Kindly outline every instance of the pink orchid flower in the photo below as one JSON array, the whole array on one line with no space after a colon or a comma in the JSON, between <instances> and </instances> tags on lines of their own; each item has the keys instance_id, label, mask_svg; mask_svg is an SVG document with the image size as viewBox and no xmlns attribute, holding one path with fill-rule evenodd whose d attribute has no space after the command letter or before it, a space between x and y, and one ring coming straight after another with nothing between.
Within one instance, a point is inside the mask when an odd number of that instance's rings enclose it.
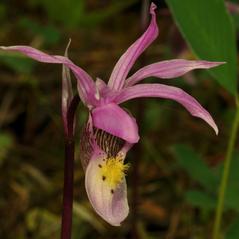
<instances>
[{"instance_id":1,"label":"pink orchid flower","mask_svg":"<svg viewBox=\"0 0 239 239\"><path fill-rule=\"evenodd\" d=\"M158 35L158 30L155 13L156 5L152 3L150 7L151 20L149 26L141 37L129 47L125 53L119 59L114 68L107 84L98 78L95 83L92 78L81 68L75 65L67 56L49 55L31 47L27 46L20 46L0 47L4 50L21 52L27 56L41 62L62 64L71 70L76 77L79 95L82 101L89 110L89 116L88 121L83 130L80 143L82 164L85 171L85 185L88 197L94 209L105 221L114 226L119 226L122 221L127 217L129 210L127 198L127 188L125 176L128 166L124 164L124 160L129 149L139 140L138 127L135 119L118 105L132 99L143 97L156 97L175 100L186 108L193 116L201 118L206 122L218 133L218 129L213 119L207 111L191 96L179 88L162 84L137 84L142 80L149 77L156 77L164 79L179 77L192 70L197 69L208 69L223 64L223 62L195 61L176 59L158 62L144 67L132 75L128 77L129 72L137 59L148 46L155 40Z\"/></svg>"}]
</instances>

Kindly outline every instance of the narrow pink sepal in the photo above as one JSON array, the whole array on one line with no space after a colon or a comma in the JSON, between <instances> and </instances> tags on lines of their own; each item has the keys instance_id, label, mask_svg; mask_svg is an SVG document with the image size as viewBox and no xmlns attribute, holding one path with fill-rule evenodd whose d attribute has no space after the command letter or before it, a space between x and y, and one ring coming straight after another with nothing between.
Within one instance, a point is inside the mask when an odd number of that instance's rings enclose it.
<instances>
[{"instance_id":1,"label":"narrow pink sepal","mask_svg":"<svg viewBox=\"0 0 239 239\"><path fill-rule=\"evenodd\" d=\"M120 107L113 103L109 104L94 108L92 111L92 115L93 125L97 128L101 129L113 135L123 139L128 142L131 143L137 143L139 139L138 131L138 127L135 119L132 117L125 111Z\"/></svg>"},{"instance_id":2,"label":"narrow pink sepal","mask_svg":"<svg viewBox=\"0 0 239 239\"><path fill-rule=\"evenodd\" d=\"M70 68L74 74L78 81L78 89L79 89L82 100L85 104L90 105L94 104L95 86L94 82L87 72L86 72L82 69L76 65L69 59L67 57L55 55L49 55L43 52L31 47L27 46L23 46L19 45L20 46L13 46L7 47L1 46L0 49L10 51L16 51L21 53L37 61L47 63L63 64Z\"/></svg>"},{"instance_id":3,"label":"narrow pink sepal","mask_svg":"<svg viewBox=\"0 0 239 239\"><path fill-rule=\"evenodd\" d=\"M190 71L194 70L195 69L207 69L215 67L226 63L224 62L214 62L199 60L200 61L195 61L180 59L175 59L171 60L168 60L155 63L144 67L140 69L134 74L126 80L124 87L128 87L133 85L146 78L151 77L156 77L164 79L167 79L179 77Z\"/></svg>"},{"instance_id":4,"label":"narrow pink sepal","mask_svg":"<svg viewBox=\"0 0 239 239\"><path fill-rule=\"evenodd\" d=\"M152 17L151 20L150 24L148 28L142 36L128 48L126 52L122 55L116 64L113 70L109 80L108 85L111 89L118 90L119 90L123 87L124 83L125 80L130 70L137 59L142 53L155 39L158 35L158 29L156 21L156 16L155 12L156 6L154 3L151 3L150 9L150 13Z\"/></svg>"},{"instance_id":5,"label":"narrow pink sepal","mask_svg":"<svg viewBox=\"0 0 239 239\"><path fill-rule=\"evenodd\" d=\"M160 84L140 84L133 86L123 89L115 99L115 102L118 104L122 103L131 99L145 97L156 97L175 100L176 101L185 107L193 116L198 117L202 119L208 123L214 130L217 135L218 133L218 128L208 111L203 108L198 101L188 94L181 89L176 87Z\"/></svg>"},{"instance_id":6,"label":"narrow pink sepal","mask_svg":"<svg viewBox=\"0 0 239 239\"><path fill-rule=\"evenodd\" d=\"M67 113L70 106L70 104L73 98L73 92L71 80L70 71L68 67L66 67L63 63L62 74L62 115L63 123L64 127L65 135L69 135L68 128L68 124ZM69 42L66 48L64 56L68 57L68 49L70 45L71 41L69 39Z\"/></svg>"}]
</instances>

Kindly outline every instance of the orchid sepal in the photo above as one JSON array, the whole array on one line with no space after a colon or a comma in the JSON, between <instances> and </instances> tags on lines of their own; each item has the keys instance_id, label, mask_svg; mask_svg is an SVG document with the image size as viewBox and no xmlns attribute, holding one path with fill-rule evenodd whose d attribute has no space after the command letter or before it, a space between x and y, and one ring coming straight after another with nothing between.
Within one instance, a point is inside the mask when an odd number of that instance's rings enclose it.
<instances>
[{"instance_id":1,"label":"orchid sepal","mask_svg":"<svg viewBox=\"0 0 239 239\"><path fill-rule=\"evenodd\" d=\"M109 80L108 82L108 86L112 89L116 90L120 90L123 88L124 82L130 70L137 59L150 44L157 38L158 34L158 26L157 28L155 9L157 8L155 4L151 3L150 7L151 21L148 27L142 36L134 42L120 58L116 64L113 70Z\"/></svg>"},{"instance_id":2,"label":"orchid sepal","mask_svg":"<svg viewBox=\"0 0 239 239\"><path fill-rule=\"evenodd\" d=\"M174 100L184 106L192 116L198 117L202 119L210 125L214 130L217 135L218 133L218 128L215 122L207 110L202 107L199 102L187 93L181 89L173 86L163 85L165 84L160 84L154 83L156 84L140 84L125 88L125 89L121 91L117 97L115 99L116 104L120 104L131 99L146 97L155 97L169 99Z\"/></svg>"},{"instance_id":3,"label":"orchid sepal","mask_svg":"<svg viewBox=\"0 0 239 239\"><path fill-rule=\"evenodd\" d=\"M69 128L68 115L68 111L71 103L73 99L73 92L71 79L70 72L69 68L64 65L62 67L62 116L65 135L68 136L70 135ZM67 57L68 57L68 51L71 41L70 39L66 48L64 56ZM73 134L75 133L73 132L72 132Z\"/></svg>"},{"instance_id":4,"label":"orchid sepal","mask_svg":"<svg viewBox=\"0 0 239 239\"><path fill-rule=\"evenodd\" d=\"M151 64L140 69L126 80L125 83L124 88L132 86L144 79L150 77L155 77L163 79L170 79L179 77L193 70L198 69L209 69L226 63L224 62L216 62L197 60L172 59L174 60L167 60Z\"/></svg>"},{"instance_id":5,"label":"orchid sepal","mask_svg":"<svg viewBox=\"0 0 239 239\"><path fill-rule=\"evenodd\" d=\"M96 108L92 110L92 115L93 125L98 128L103 130L130 143L137 143L139 139L138 131L138 127L136 121L136 120L120 107L116 104L112 103L97 107Z\"/></svg>"}]
</instances>

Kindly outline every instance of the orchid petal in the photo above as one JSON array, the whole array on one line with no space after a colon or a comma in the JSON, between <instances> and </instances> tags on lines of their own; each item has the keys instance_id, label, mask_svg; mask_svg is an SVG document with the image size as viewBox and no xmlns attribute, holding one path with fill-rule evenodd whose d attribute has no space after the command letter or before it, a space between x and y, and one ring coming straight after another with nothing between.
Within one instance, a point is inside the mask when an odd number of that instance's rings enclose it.
<instances>
[{"instance_id":1,"label":"orchid petal","mask_svg":"<svg viewBox=\"0 0 239 239\"><path fill-rule=\"evenodd\" d=\"M176 87L160 84L139 84L134 86L123 89L115 99L115 102L118 104L122 103L131 99L143 97L156 97L170 99L174 100L183 105L193 116L198 117L202 119L208 123L214 130L218 135L218 130L217 126L208 111L203 108L199 103L198 101L188 94L181 89Z\"/></svg>"},{"instance_id":2,"label":"orchid petal","mask_svg":"<svg viewBox=\"0 0 239 239\"><path fill-rule=\"evenodd\" d=\"M128 150L132 147L132 144L128 143L93 126L92 118L89 113L89 118L87 123L83 129L80 140L80 151L81 149L80 158L86 175L85 178L85 186L89 200L97 213L107 222L114 226L119 226L122 221L127 217L129 210L127 199L127 189L124 172L121 170L124 168L123 163ZM108 164L112 165L107 169Z\"/></svg>"},{"instance_id":3,"label":"orchid petal","mask_svg":"<svg viewBox=\"0 0 239 239\"><path fill-rule=\"evenodd\" d=\"M96 97L99 100L105 99L103 98L107 97L108 94L111 94L110 90L111 91L105 82L99 78L97 78L96 81L95 86L96 84L96 92L97 90Z\"/></svg>"},{"instance_id":4,"label":"orchid petal","mask_svg":"<svg viewBox=\"0 0 239 239\"><path fill-rule=\"evenodd\" d=\"M152 17L150 24L148 28L145 32L136 42L131 45L128 49L120 58L116 64L113 70L109 80L108 84L111 89L120 90L123 86L125 80L131 68L137 59L142 53L155 39L158 35L158 29L156 21L156 17L155 13L156 5L152 2L150 8L150 13Z\"/></svg>"},{"instance_id":5,"label":"orchid petal","mask_svg":"<svg viewBox=\"0 0 239 239\"><path fill-rule=\"evenodd\" d=\"M103 90L106 86L107 88L107 84L101 79L97 77L96 80L96 86L99 91Z\"/></svg>"},{"instance_id":6,"label":"orchid petal","mask_svg":"<svg viewBox=\"0 0 239 239\"><path fill-rule=\"evenodd\" d=\"M95 102L95 86L94 82L90 76L82 69L74 64L71 60L66 57L54 55L49 55L43 52L28 46L15 46L5 47L1 46L0 49L10 51L15 51L20 52L25 55L37 61L46 63L50 63L63 64L70 68L73 72L78 81L78 90L79 88L81 98L84 103L88 105L93 105Z\"/></svg>"},{"instance_id":7,"label":"orchid petal","mask_svg":"<svg viewBox=\"0 0 239 239\"><path fill-rule=\"evenodd\" d=\"M115 96L117 93L117 92L109 88L107 84L102 80L98 78L96 80L95 86L96 84L96 97L98 100L97 104L95 106L97 107L101 105L105 105L110 103L114 101Z\"/></svg>"},{"instance_id":8,"label":"orchid petal","mask_svg":"<svg viewBox=\"0 0 239 239\"><path fill-rule=\"evenodd\" d=\"M92 115L93 125L97 128L101 129L130 143L135 143L139 141L138 129L137 125L136 120L127 113L121 108L117 105L113 103L97 107L96 108L92 110Z\"/></svg>"},{"instance_id":9,"label":"orchid petal","mask_svg":"<svg viewBox=\"0 0 239 239\"><path fill-rule=\"evenodd\" d=\"M207 69L218 66L225 63L226 62L215 62L205 61L199 60L201 61L195 61L180 59L175 59L171 60L168 60L155 63L144 67L139 70L125 81L125 87L128 87L133 85L146 78L151 77L156 77L166 79L174 78L179 77L192 70L197 69Z\"/></svg>"},{"instance_id":10,"label":"orchid petal","mask_svg":"<svg viewBox=\"0 0 239 239\"><path fill-rule=\"evenodd\" d=\"M111 187L107 183L106 181L102 180L102 176L100 170L99 165L103 164L103 158L91 159L88 165L86 170L85 181L85 185L88 197L93 207L98 214L106 221L110 224L114 226L120 226L120 223L127 217L129 210L127 198L127 186L124 178L118 187L113 192Z\"/></svg>"}]
</instances>

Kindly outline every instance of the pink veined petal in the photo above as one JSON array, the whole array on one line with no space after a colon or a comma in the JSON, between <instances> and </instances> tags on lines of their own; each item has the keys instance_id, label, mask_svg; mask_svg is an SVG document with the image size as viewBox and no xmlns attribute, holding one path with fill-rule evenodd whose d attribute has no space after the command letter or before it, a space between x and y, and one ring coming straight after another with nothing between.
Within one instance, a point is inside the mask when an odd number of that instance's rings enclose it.
<instances>
[{"instance_id":1,"label":"pink veined petal","mask_svg":"<svg viewBox=\"0 0 239 239\"><path fill-rule=\"evenodd\" d=\"M10 51L16 51L21 53L37 61L46 63L50 63L63 64L70 68L74 74L78 81L78 86L79 92L83 102L90 105L94 104L95 100L95 86L94 82L90 76L82 69L74 64L71 60L66 57L54 55L49 55L43 52L28 46L22 46L18 45L20 46L0 47L0 49Z\"/></svg>"},{"instance_id":2,"label":"pink veined petal","mask_svg":"<svg viewBox=\"0 0 239 239\"><path fill-rule=\"evenodd\" d=\"M107 84L102 80L98 78L96 80L96 92L97 90L96 96L98 100L99 100L95 106L97 107L103 105L109 104L110 103L114 101L115 96L118 92L115 91L109 88Z\"/></svg>"},{"instance_id":3,"label":"pink veined petal","mask_svg":"<svg viewBox=\"0 0 239 239\"><path fill-rule=\"evenodd\" d=\"M217 135L218 133L218 128L213 119L207 110L206 110L200 105L198 101L188 94L181 89L176 87L160 84L139 84L134 86L123 89L115 99L115 102L118 104L122 103L131 99L143 97L156 97L170 99L174 100L183 105L193 116L198 117L202 119L208 123L214 130Z\"/></svg>"},{"instance_id":4,"label":"pink veined petal","mask_svg":"<svg viewBox=\"0 0 239 239\"><path fill-rule=\"evenodd\" d=\"M150 24L148 28L145 32L136 42L131 45L128 49L120 58L116 64L113 70L109 80L108 84L111 89L119 90L123 87L124 83L125 80L131 68L137 59L142 53L155 39L158 35L158 29L156 21L156 16L155 12L156 6L154 3L151 3L150 9L150 13L152 17Z\"/></svg>"},{"instance_id":5,"label":"pink veined petal","mask_svg":"<svg viewBox=\"0 0 239 239\"><path fill-rule=\"evenodd\" d=\"M171 60L168 60L159 62L152 64L151 64L140 69L134 74L125 81L125 83L124 87L128 87L131 86L148 77L156 77L166 79L174 78L179 77L192 70L197 69L207 69L215 67L225 63L226 62L214 62L199 60L200 61L195 61L180 59L175 59Z\"/></svg>"},{"instance_id":6,"label":"pink veined petal","mask_svg":"<svg viewBox=\"0 0 239 239\"><path fill-rule=\"evenodd\" d=\"M98 100L101 100L105 98L110 92L109 92L110 90L105 82L99 78L97 78L96 81L95 86L96 84L96 92L97 90L96 96Z\"/></svg>"},{"instance_id":7,"label":"pink veined petal","mask_svg":"<svg viewBox=\"0 0 239 239\"><path fill-rule=\"evenodd\" d=\"M134 145L126 142L120 148L121 142L117 140L114 136L110 135L106 136L102 131L99 135L97 131L98 130L94 130L91 115L89 117L87 124L86 124L82 133L80 142L81 158L82 165L84 169L85 173L85 185L87 194L90 202L97 213L106 221L110 224L114 226L119 226L122 221L127 217L129 210L127 198L127 187L125 177L123 177L121 182L117 185L113 185L107 180L106 175L103 179L102 168L107 162L108 158L112 157L112 153L122 156L123 162L128 151L132 146Z\"/></svg>"},{"instance_id":8,"label":"pink veined petal","mask_svg":"<svg viewBox=\"0 0 239 239\"><path fill-rule=\"evenodd\" d=\"M137 143L139 139L138 131L138 127L135 119L132 117L125 111L120 107L113 103L109 103L111 104L104 105L97 107L92 110L92 115L93 125L97 128L101 129L130 143Z\"/></svg>"},{"instance_id":9,"label":"pink veined petal","mask_svg":"<svg viewBox=\"0 0 239 239\"><path fill-rule=\"evenodd\" d=\"M93 131L93 126L91 114L89 112L89 116L87 122L83 127L80 137L80 142L79 146L80 154L80 159L82 166L85 172L92 155L94 154L96 155L98 151L99 147L96 147L95 139Z\"/></svg>"},{"instance_id":10,"label":"pink veined petal","mask_svg":"<svg viewBox=\"0 0 239 239\"><path fill-rule=\"evenodd\" d=\"M106 88L107 88L107 84L102 80L99 78L96 79L96 84L95 82L97 90L100 92Z\"/></svg>"},{"instance_id":11,"label":"pink veined petal","mask_svg":"<svg viewBox=\"0 0 239 239\"><path fill-rule=\"evenodd\" d=\"M127 217L129 210L127 198L127 187L125 177L112 194L112 188L108 185L106 181L102 180L102 176L101 174L99 165L103 165L105 163L101 157L90 160L86 170L85 181L85 185L88 197L93 207L98 214L106 221L110 224L114 226L120 226L121 222Z\"/></svg>"},{"instance_id":12,"label":"pink veined petal","mask_svg":"<svg viewBox=\"0 0 239 239\"><path fill-rule=\"evenodd\" d=\"M98 157L104 155L105 158L112 156L119 153L124 156L126 156L127 152L130 150L133 145L133 144L120 139L119 138L101 130L101 132L96 128L93 125L91 114L89 114L89 117L87 122L84 126L81 133L80 140L80 146L79 144L80 152L80 159L84 170L85 172L90 160Z\"/></svg>"}]
</instances>

